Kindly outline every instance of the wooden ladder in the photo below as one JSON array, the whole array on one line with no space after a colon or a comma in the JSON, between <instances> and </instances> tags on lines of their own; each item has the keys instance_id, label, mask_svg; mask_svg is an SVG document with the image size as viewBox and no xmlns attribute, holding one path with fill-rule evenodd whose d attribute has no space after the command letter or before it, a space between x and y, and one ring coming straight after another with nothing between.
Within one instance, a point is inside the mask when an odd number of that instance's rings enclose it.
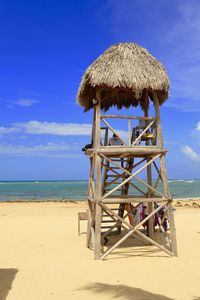
<instances>
[{"instance_id":1,"label":"wooden ladder","mask_svg":"<svg viewBox=\"0 0 200 300\"><path fill-rule=\"evenodd\" d=\"M121 183L123 180L127 178L127 175L125 174L120 173L121 169L116 166L112 166L111 168L111 165L108 160L104 165L105 169L104 170L103 178L102 193L103 195L109 191L111 190L110 186ZM102 218L102 226L101 224L102 233L109 231L116 222L108 215L105 213L103 213ZM132 172L134 159L132 158L113 158L112 160L118 163L130 172ZM112 205L111 209L116 212L117 210L117 214L123 219L126 204L122 203L117 207L113 207ZM128 195L129 187L129 181L128 183L121 187L117 191L119 195L120 196L124 196ZM116 234L120 234L121 232L121 224L119 224L116 228L116 230L113 230L109 233ZM119 174L124 176L119 176Z\"/></svg>"}]
</instances>

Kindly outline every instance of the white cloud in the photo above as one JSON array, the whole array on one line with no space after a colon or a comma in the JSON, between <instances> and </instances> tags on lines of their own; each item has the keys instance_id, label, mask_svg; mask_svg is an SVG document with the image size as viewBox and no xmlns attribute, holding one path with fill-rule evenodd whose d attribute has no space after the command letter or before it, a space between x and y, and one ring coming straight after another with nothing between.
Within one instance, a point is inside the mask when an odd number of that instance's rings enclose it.
<instances>
[{"instance_id":1,"label":"white cloud","mask_svg":"<svg viewBox=\"0 0 200 300\"><path fill-rule=\"evenodd\" d=\"M27 122L22 122L13 124L11 127L0 127L0 136L6 135L17 134L18 134L18 140L22 135L24 140L28 135L43 135L66 136L86 136L90 137L91 135L92 129L92 125L90 124L72 123L66 123L46 122L34 121L31 121ZM127 132L119 129L115 129L122 138L126 141L127 139ZM112 135L112 133L110 130L109 133L109 139ZM104 133L102 130L102 141L104 138Z\"/></svg>"},{"instance_id":2,"label":"white cloud","mask_svg":"<svg viewBox=\"0 0 200 300\"><path fill-rule=\"evenodd\" d=\"M1 155L12 156L21 156L42 157L77 157L81 156L80 150L80 146L79 146L75 144L68 144L64 143L60 142L62 143L50 143L38 145L30 146L24 145L4 144L0 144L0 153Z\"/></svg>"},{"instance_id":3,"label":"white cloud","mask_svg":"<svg viewBox=\"0 0 200 300\"><path fill-rule=\"evenodd\" d=\"M200 121L197 123L196 130L200 131Z\"/></svg>"},{"instance_id":4,"label":"white cloud","mask_svg":"<svg viewBox=\"0 0 200 300\"><path fill-rule=\"evenodd\" d=\"M11 127L9 128L1 126L0 129L0 136L3 135L11 134L15 133L19 133L21 131L20 128L15 127Z\"/></svg>"},{"instance_id":5,"label":"white cloud","mask_svg":"<svg viewBox=\"0 0 200 300\"><path fill-rule=\"evenodd\" d=\"M43 134L48 135L69 136L87 136L91 135L91 125L89 124L68 123L45 122L35 121L30 121L28 122L16 123L14 124L17 129L18 127L20 131L24 133L29 134L41 135Z\"/></svg>"},{"instance_id":6,"label":"white cloud","mask_svg":"<svg viewBox=\"0 0 200 300\"><path fill-rule=\"evenodd\" d=\"M190 159L194 161L200 161L200 154L196 153L192 148L186 145L181 149L184 154Z\"/></svg>"},{"instance_id":7,"label":"white cloud","mask_svg":"<svg viewBox=\"0 0 200 300\"><path fill-rule=\"evenodd\" d=\"M10 127L0 127L0 135L16 134L17 133L25 134L42 135L47 135L68 136L90 136L92 128L91 124L68 123L66 123L46 122L34 121L31 121L27 122L23 122L15 123Z\"/></svg>"},{"instance_id":8,"label":"white cloud","mask_svg":"<svg viewBox=\"0 0 200 300\"><path fill-rule=\"evenodd\" d=\"M0 127L0 134L4 135L14 133L28 134L37 135L46 135L67 136L91 136L92 126L91 124L71 123L66 123L46 122L34 121L30 121L28 122L24 122L14 123L12 127ZM127 136L127 132L117 129L116 130L122 137L126 137Z\"/></svg>"},{"instance_id":9,"label":"white cloud","mask_svg":"<svg viewBox=\"0 0 200 300\"><path fill-rule=\"evenodd\" d=\"M26 99L20 99L14 102L14 104L21 106L28 107L32 106L34 104L38 103L38 101L34 99L30 99L24 98Z\"/></svg>"}]
</instances>

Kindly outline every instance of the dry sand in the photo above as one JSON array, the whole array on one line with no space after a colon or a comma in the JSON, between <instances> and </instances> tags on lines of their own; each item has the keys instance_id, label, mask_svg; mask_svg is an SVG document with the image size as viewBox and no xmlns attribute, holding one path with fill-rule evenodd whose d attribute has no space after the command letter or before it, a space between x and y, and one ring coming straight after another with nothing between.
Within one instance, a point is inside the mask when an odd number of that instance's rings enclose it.
<instances>
[{"instance_id":1,"label":"dry sand","mask_svg":"<svg viewBox=\"0 0 200 300\"><path fill-rule=\"evenodd\" d=\"M175 215L176 222L179 256L172 258L152 247L121 247L104 261L93 261L93 252L85 247L85 234L77 235L77 212L85 210L85 204L53 203L0 203L0 239L1 243L0 254L0 300L46 300L53 299L58 300L81 299L122 299L145 300L156 300L187 299L196 300L200 299L200 209L192 207L191 202L189 202L190 207L177 207ZM87 222L81 221L81 229L85 231Z\"/></svg>"}]
</instances>

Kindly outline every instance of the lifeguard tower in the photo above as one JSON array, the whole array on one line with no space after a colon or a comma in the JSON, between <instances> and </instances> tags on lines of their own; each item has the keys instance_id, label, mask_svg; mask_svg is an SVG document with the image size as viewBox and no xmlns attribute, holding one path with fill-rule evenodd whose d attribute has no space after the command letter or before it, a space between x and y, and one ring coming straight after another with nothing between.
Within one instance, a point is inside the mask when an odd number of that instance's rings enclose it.
<instances>
[{"instance_id":1,"label":"lifeguard tower","mask_svg":"<svg viewBox=\"0 0 200 300\"><path fill-rule=\"evenodd\" d=\"M126 240L133 237L146 245L152 245L172 256L177 256L177 251L175 227L172 205L172 199L169 188L165 160L166 150L163 145L163 138L160 117L160 107L168 97L169 87L169 80L165 70L161 63L154 58L147 50L133 43L120 43L109 48L88 67L82 78L77 97L79 103L86 111L94 109L91 144L84 149L90 161L90 170L88 191L87 195L88 213L87 247L94 249L94 259L103 259ZM125 112L125 108L129 109L125 115L104 113L113 107ZM138 111L140 107L140 112L137 116L133 111ZM114 243L112 238L115 233Z\"/></svg>"}]
</instances>

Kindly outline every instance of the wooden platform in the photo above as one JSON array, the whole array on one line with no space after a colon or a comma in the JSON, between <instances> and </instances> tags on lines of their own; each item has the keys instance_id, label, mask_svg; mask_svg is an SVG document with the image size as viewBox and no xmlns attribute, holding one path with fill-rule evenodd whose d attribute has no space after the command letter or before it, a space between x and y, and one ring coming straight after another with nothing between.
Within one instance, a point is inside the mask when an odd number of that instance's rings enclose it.
<instances>
[{"instance_id":1,"label":"wooden platform","mask_svg":"<svg viewBox=\"0 0 200 300\"><path fill-rule=\"evenodd\" d=\"M98 153L103 154L107 156L121 157L125 156L126 157L143 157L151 155L152 156L162 153L165 154L168 150L162 148L162 149L156 146L122 146L101 146L98 151ZM94 148L93 148L86 150L86 154L90 156L96 151Z\"/></svg>"}]
</instances>

